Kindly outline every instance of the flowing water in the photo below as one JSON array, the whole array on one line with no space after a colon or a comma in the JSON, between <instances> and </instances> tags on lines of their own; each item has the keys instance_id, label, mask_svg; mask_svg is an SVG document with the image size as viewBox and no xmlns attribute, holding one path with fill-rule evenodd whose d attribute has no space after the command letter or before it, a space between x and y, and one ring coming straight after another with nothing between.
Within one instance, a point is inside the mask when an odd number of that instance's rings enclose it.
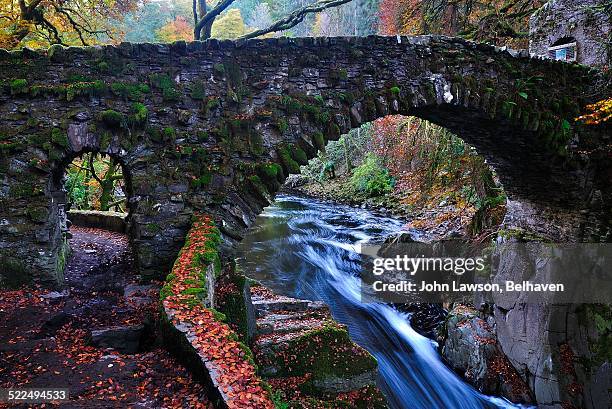
<instances>
[{"instance_id":1,"label":"flowing water","mask_svg":"<svg viewBox=\"0 0 612 409\"><path fill-rule=\"evenodd\" d=\"M434 342L416 332L410 325L410 317L385 304L361 302L359 276L361 258L355 246L373 239L379 239L402 229L403 223L397 220L374 215L368 211L340 205L333 205L311 199L281 195L272 206L266 208L249 234L243 241L239 251L240 263L247 274L282 295L323 301L328 305L335 319L348 326L351 338L375 356L379 364L379 386L385 394L391 408L432 409L512 408L519 407L500 398L484 396L464 382L441 361Z\"/></svg>"}]
</instances>

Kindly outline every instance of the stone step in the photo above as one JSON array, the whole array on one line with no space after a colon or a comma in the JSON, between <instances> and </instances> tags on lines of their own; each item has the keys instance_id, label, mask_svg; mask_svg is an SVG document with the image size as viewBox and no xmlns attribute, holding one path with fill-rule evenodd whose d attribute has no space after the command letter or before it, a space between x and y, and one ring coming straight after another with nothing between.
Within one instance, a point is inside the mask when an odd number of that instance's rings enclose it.
<instances>
[{"instance_id":1,"label":"stone step","mask_svg":"<svg viewBox=\"0 0 612 409\"><path fill-rule=\"evenodd\" d=\"M255 296L251 299L258 316L263 316L273 312L287 311L300 312L305 312L311 310L322 310L327 309L324 303L306 300L300 300L288 297L276 297L272 299L264 298Z\"/></svg>"},{"instance_id":2,"label":"stone step","mask_svg":"<svg viewBox=\"0 0 612 409\"><path fill-rule=\"evenodd\" d=\"M319 326L325 317L315 312L297 313L286 313L271 313L257 320L257 333L261 335L273 333L282 334L304 330Z\"/></svg>"}]
</instances>

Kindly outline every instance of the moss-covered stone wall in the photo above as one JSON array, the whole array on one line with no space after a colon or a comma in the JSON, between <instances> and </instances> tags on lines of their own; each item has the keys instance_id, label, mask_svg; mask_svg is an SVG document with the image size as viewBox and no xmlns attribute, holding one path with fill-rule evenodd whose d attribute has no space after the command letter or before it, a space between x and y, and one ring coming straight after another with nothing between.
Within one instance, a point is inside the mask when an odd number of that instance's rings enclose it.
<instances>
[{"instance_id":1,"label":"moss-covered stone wall","mask_svg":"<svg viewBox=\"0 0 612 409\"><path fill-rule=\"evenodd\" d=\"M45 284L60 284L66 198L62 188L63 169L74 157L90 150L112 155L123 164L129 185L130 233L142 273L153 277L169 269L182 244L194 210L214 215L226 239L236 241L289 174L295 172L329 140L363 123L390 114L416 115L449 128L478 149L498 171L509 197L533 209L533 217L511 219L512 224L564 237L607 237L611 210L601 205L611 198L607 179L609 152L600 148L606 131L576 126L573 120L585 103L593 101L608 92L599 85L600 73L585 67L535 59L489 46L443 37L372 37L364 38L269 39L244 42L214 41L162 45L142 44L79 48L55 46L45 51L0 52L0 282L35 281ZM542 215L564 214L554 223Z\"/></svg>"}]
</instances>

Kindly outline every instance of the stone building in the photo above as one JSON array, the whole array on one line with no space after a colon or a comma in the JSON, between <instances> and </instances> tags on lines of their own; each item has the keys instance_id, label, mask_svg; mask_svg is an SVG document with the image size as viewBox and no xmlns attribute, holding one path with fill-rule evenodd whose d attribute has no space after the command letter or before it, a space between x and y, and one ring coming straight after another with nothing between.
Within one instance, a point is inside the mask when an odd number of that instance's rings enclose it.
<instances>
[{"instance_id":1,"label":"stone building","mask_svg":"<svg viewBox=\"0 0 612 409\"><path fill-rule=\"evenodd\" d=\"M600 66L609 64L611 19L604 9L604 0L550 0L532 15L529 22L529 54L560 60L575 61L582 64Z\"/></svg>"}]
</instances>

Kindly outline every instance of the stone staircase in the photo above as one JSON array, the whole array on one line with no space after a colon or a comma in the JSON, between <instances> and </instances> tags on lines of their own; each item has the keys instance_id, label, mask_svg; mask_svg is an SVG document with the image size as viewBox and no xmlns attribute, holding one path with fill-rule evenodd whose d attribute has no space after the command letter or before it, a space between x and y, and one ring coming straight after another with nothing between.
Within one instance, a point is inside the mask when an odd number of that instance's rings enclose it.
<instances>
[{"instance_id":1,"label":"stone staircase","mask_svg":"<svg viewBox=\"0 0 612 409\"><path fill-rule=\"evenodd\" d=\"M375 359L366 351L351 341L345 327L334 321L327 306L321 302L298 299L277 295L266 287L251 287L251 297L256 317L256 334L253 340L253 350L260 373L275 389L283 391L285 399L299 405L305 399L325 401L343 400L345 396L350 395L374 404L366 407L384 407L384 399L376 387L377 364Z\"/></svg>"}]
</instances>

